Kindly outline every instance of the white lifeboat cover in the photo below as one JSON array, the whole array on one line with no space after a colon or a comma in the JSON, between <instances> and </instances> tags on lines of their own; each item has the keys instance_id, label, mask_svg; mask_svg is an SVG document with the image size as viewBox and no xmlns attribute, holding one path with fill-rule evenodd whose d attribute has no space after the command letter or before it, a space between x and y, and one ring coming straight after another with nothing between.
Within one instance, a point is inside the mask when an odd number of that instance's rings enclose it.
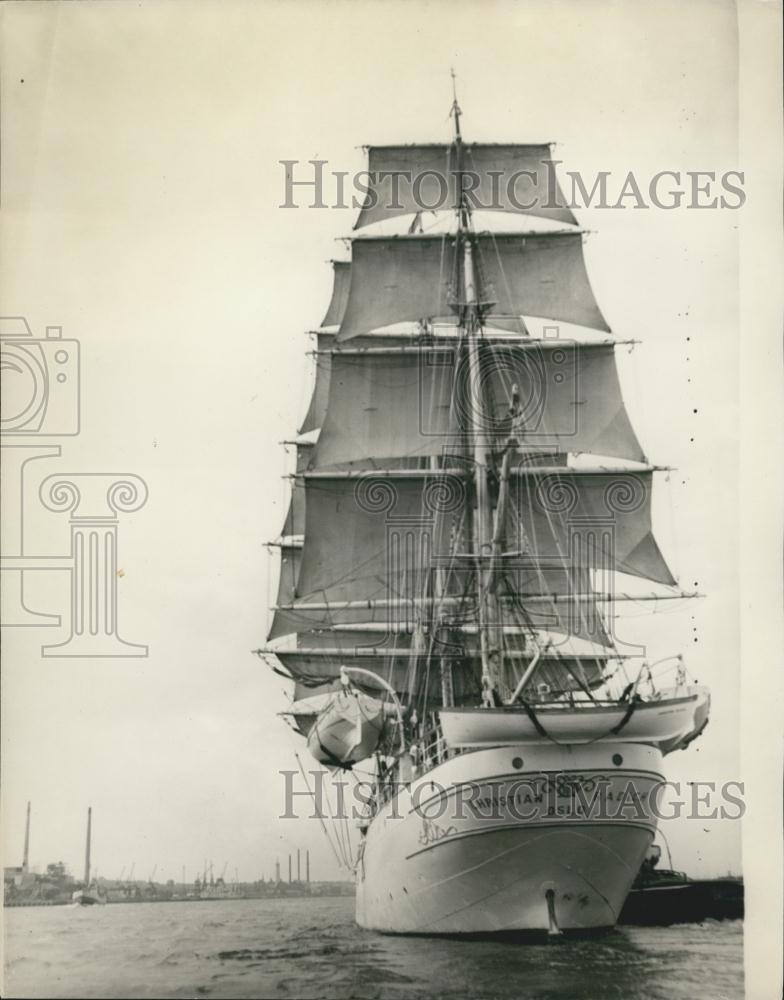
<instances>
[{"instance_id":1,"label":"white lifeboat cover","mask_svg":"<svg viewBox=\"0 0 784 1000\"><path fill-rule=\"evenodd\" d=\"M334 694L325 708L319 713L308 735L308 750L314 758L326 767L339 767L349 769L356 763L369 757L379 744L386 714L383 703L356 690L347 688Z\"/></svg>"}]
</instances>

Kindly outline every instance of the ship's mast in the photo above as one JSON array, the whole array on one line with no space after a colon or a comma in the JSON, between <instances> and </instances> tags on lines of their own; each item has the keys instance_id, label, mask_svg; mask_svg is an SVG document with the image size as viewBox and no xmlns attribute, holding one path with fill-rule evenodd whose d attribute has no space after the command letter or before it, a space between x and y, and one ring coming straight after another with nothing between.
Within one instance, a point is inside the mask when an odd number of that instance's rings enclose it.
<instances>
[{"instance_id":1,"label":"ship's mast","mask_svg":"<svg viewBox=\"0 0 784 1000\"><path fill-rule=\"evenodd\" d=\"M461 304L460 321L466 344L470 393L469 420L468 430L474 469L476 512L473 522L473 549L476 556L476 572L478 591L479 626L482 667L483 698L486 704L495 703L503 664L502 625L495 587L494 572L490 558L493 548L494 529L492 505L489 486L490 452L487 434L480 364L481 317L479 306L471 229L470 206L465 196L463 180L463 149L460 122L461 113L454 88L455 77L452 71L454 99L453 103L456 192L457 236L456 240L458 259L462 261L463 300Z\"/></svg>"},{"instance_id":2,"label":"ship's mast","mask_svg":"<svg viewBox=\"0 0 784 1000\"><path fill-rule=\"evenodd\" d=\"M85 872L84 876L85 888L89 887L90 876L91 850L91 807L88 808L86 844L85 855Z\"/></svg>"},{"instance_id":3,"label":"ship's mast","mask_svg":"<svg viewBox=\"0 0 784 1000\"><path fill-rule=\"evenodd\" d=\"M26 819L23 860L22 865L23 872L27 873L29 866L29 849L30 827L31 805L29 800L27 804Z\"/></svg>"}]
</instances>

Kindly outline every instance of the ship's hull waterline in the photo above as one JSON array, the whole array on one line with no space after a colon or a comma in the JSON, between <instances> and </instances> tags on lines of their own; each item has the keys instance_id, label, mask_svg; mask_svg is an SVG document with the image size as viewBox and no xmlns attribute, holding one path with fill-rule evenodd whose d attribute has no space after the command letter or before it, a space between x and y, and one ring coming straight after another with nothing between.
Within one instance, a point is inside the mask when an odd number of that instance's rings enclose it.
<instances>
[{"instance_id":1,"label":"ship's hull waterline","mask_svg":"<svg viewBox=\"0 0 784 1000\"><path fill-rule=\"evenodd\" d=\"M533 747L529 745L481 750L451 758L400 790L376 815L366 831L357 872L356 918L360 926L380 932L422 935L584 930L614 926L656 830L651 803L661 780L661 753L650 746L614 743L610 746Z\"/></svg>"}]
</instances>

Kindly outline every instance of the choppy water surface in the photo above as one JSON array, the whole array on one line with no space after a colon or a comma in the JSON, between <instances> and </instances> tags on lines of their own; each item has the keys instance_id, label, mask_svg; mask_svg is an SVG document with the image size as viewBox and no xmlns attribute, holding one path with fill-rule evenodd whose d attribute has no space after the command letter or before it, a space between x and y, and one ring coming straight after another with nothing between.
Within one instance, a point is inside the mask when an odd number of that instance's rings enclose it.
<instances>
[{"instance_id":1,"label":"choppy water surface","mask_svg":"<svg viewBox=\"0 0 784 1000\"><path fill-rule=\"evenodd\" d=\"M537 944L511 942L389 937L361 930L353 922L353 898L335 898L120 904L89 908L51 907L6 909L6 997L85 998L324 998L331 1000L407 1000L417 998L561 1000L734 1000L743 996L741 922L732 922L659 928L620 928L596 938Z\"/></svg>"}]
</instances>

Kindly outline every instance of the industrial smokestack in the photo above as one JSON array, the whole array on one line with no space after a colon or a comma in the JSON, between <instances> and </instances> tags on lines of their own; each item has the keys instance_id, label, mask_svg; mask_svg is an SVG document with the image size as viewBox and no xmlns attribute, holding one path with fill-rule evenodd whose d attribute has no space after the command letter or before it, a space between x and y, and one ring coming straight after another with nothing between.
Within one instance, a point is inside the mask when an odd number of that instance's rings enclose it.
<instances>
[{"instance_id":1,"label":"industrial smokestack","mask_svg":"<svg viewBox=\"0 0 784 1000\"><path fill-rule=\"evenodd\" d=\"M280 865L279 861L276 861L275 870L275 879L276 883L280 883Z\"/></svg>"},{"instance_id":2,"label":"industrial smokestack","mask_svg":"<svg viewBox=\"0 0 784 1000\"><path fill-rule=\"evenodd\" d=\"M306 852L306 881L310 884L310 875L309 852L309 848Z\"/></svg>"},{"instance_id":3,"label":"industrial smokestack","mask_svg":"<svg viewBox=\"0 0 784 1000\"><path fill-rule=\"evenodd\" d=\"M297 881L300 882L301 880L300 855L300 849L297 849Z\"/></svg>"},{"instance_id":4,"label":"industrial smokestack","mask_svg":"<svg viewBox=\"0 0 784 1000\"><path fill-rule=\"evenodd\" d=\"M292 856L293 855L289 854L288 859L288 880L290 884L292 881Z\"/></svg>"},{"instance_id":5,"label":"industrial smokestack","mask_svg":"<svg viewBox=\"0 0 784 1000\"><path fill-rule=\"evenodd\" d=\"M25 832L24 849L22 867L24 872L27 873L29 862L29 846L30 826L31 804L28 800L26 814L26 825Z\"/></svg>"}]
</instances>

